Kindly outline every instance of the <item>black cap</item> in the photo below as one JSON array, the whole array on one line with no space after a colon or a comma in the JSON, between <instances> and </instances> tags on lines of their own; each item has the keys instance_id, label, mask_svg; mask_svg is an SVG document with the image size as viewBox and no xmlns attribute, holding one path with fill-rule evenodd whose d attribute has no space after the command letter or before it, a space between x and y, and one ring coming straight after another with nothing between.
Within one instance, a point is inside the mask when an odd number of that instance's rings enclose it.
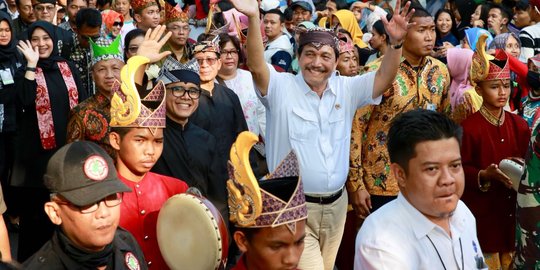
<instances>
[{"instance_id":1,"label":"black cap","mask_svg":"<svg viewBox=\"0 0 540 270\"><path fill-rule=\"evenodd\" d=\"M307 2L305 1L295 1L297 2L293 2L290 7L294 10L297 7L301 7L301 8L310 12L313 12L312 6Z\"/></svg>"},{"instance_id":2,"label":"black cap","mask_svg":"<svg viewBox=\"0 0 540 270\"><path fill-rule=\"evenodd\" d=\"M49 189L51 193L56 193L60 195L76 206L83 206L95 203L112 194L122 192L129 192L132 190L119 180L114 164L111 158L104 149L94 143L85 141L78 141L66 145L59 149L51 158L48 163L47 170L44 179L45 186Z\"/></svg>"}]
</instances>

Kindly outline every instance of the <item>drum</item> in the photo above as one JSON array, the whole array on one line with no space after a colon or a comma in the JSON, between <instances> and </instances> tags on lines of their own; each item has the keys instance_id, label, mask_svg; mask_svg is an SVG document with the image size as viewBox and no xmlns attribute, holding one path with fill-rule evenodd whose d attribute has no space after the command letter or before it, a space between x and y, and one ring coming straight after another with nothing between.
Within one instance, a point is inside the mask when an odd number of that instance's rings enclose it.
<instances>
[{"instance_id":1,"label":"drum","mask_svg":"<svg viewBox=\"0 0 540 270\"><path fill-rule=\"evenodd\" d=\"M187 193L182 194L178 194L168 199L161 209L157 221L157 238L160 250L163 257L168 266L172 269L185 270L204 270L223 269L226 263L228 252L228 234L225 223L218 210L214 207L210 201L202 197Z\"/></svg>"}]
</instances>

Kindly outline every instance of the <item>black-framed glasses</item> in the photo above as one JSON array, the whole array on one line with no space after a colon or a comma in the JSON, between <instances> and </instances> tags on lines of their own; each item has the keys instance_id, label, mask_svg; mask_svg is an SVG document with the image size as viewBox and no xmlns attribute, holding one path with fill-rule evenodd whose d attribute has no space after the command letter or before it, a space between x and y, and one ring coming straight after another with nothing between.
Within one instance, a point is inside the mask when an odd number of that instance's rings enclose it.
<instances>
[{"instance_id":1,"label":"black-framed glasses","mask_svg":"<svg viewBox=\"0 0 540 270\"><path fill-rule=\"evenodd\" d=\"M39 12L44 12L45 10L50 13L54 12L56 8L56 6L51 4L47 5L39 4L34 6L34 9Z\"/></svg>"},{"instance_id":2,"label":"black-framed glasses","mask_svg":"<svg viewBox=\"0 0 540 270\"><path fill-rule=\"evenodd\" d=\"M87 40L90 39L94 42L96 42L100 37L99 33L98 35L92 36L85 35L81 35L81 37L83 40Z\"/></svg>"},{"instance_id":3,"label":"black-framed glasses","mask_svg":"<svg viewBox=\"0 0 540 270\"><path fill-rule=\"evenodd\" d=\"M122 201L123 193L116 193L108 196L97 202L96 203L84 206L77 206L68 201L60 195L56 194L51 194L51 200L57 203L57 204L66 205L72 208L76 209L80 212L84 214L88 214L97 211L101 202L104 202L107 207L114 207L119 205Z\"/></svg>"},{"instance_id":4,"label":"black-framed glasses","mask_svg":"<svg viewBox=\"0 0 540 270\"><path fill-rule=\"evenodd\" d=\"M218 58L196 58L197 63L198 61L199 66L204 65L202 64L206 61L209 65L214 65L216 62Z\"/></svg>"},{"instance_id":5,"label":"black-framed glasses","mask_svg":"<svg viewBox=\"0 0 540 270\"><path fill-rule=\"evenodd\" d=\"M237 56L239 52L237 51L239 50L234 49L232 50L223 50L221 51L221 55L223 55L227 57L230 57Z\"/></svg>"},{"instance_id":6,"label":"black-framed glasses","mask_svg":"<svg viewBox=\"0 0 540 270\"><path fill-rule=\"evenodd\" d=\"M123 27L123 22L114 22L113 25L113 27L117 27L115 26L119 27Z\"/></svg>"},{"instance_id":7,"label":"black-framed glasses","mask_svg":"<svg viewBox=\"0 0 540 270\"><path fill-rule=\"evenodd\" d=\"M202 91L198 88L191 88L187 89L183 87L179 86L176 86L172 87L166 87L168 88L166 89L171 91L173 96L179 98L183 97L186 93L187 93L190 98L194 99L198 99L200 96Z\"/></svg>"}]
</instances>

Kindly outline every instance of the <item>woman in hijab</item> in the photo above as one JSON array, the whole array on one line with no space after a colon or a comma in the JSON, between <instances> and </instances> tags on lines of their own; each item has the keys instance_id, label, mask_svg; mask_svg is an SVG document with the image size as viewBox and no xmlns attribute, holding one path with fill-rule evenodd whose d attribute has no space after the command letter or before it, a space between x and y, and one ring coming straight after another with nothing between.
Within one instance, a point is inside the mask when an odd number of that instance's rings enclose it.
<instances>
[{"instance_id":1,"label":"woman in hijab","mask_svg":"<svg viewBox=\"0 0 540 270\"><path fill-rule=\"evenodd\" d=\"M475 28L470 28L465 30L465 36L463 40L463 44L462 47L464 48L468 48L474 51L476 50L476 44L479 38L482 34L488 35L488 37L486 41L486 46L488 46L488 48L493 40L493 39L492 35L486 30L482 28L474 27Z\"/></svg>"},{"instance_id":2,"label":"woman in hijab","mask_svg":"<svg viewBox=\"0 0 540 270\"><path fill-rule=\"evenodd\" d=\"M17 150L15 158L12 180L12 185L19 187L25 202L20 217L19 253L16 259L23 261L39 249L52 235L52 226L43 210L44 203L50 199L42 179L49 159L55 151L65 144L69 111L86 98L79 76L74 65L60 56L56 45L58 41L53 25L44 21L39 21L32 24L27 30L28 40L19 42L18 49L25 57L25 65L16 74L17 99L22 113L19 124L19 134L15 145Z\"/></svg>"},{"instance_id":3,"label":"woman in hijab","mask_svg":"<svg viewBox=\"0 0 540 270\"><path fill-rule=\"evenodd\" d=\"M13 157L15 149L13 143L15 137L16 125L15 89L14 76L17 69L21 64L22 59L17 52L16 47L17 42L11 18L7 13L0 11L0 175L1 185L3 188L5 196L5 200L10 206L7 213L11 217L15 217L17 214L15 207L20 204L15 203L12 199L18 198L11 189L8 179L9 171L13 163ZM4 260L4 254L8 261L11 257L8 244L6 251L0 245L0 252L2 252L2 257ZM0 216L0 223L4 219Z\"/></svg>"},{"instance_id":4,"label":"woman in hijab","mask_svg":"<svg viewBox=\"0 0 540 270\"><path fill-rule=\"evenodd\" d=\"M353 12L346 10L339 10L334 13L334 18L332 21L333 24L332 27L340 27L346 30L351 36L353 40L354 45L358 46L360 48L366 48L367 44L362 40L363 34L357 22Z\"/></svg>"},{"instance_id":5,"label":"woman in hijab","mask_svg":"<svg viewBox=\"0 0 540 270\"><path fill-rule=\"evenodd\" d=\"M477 111L480 107L482 103L482 98L474 91L474 87L470 83L469 78L469 74L472 61L473 51L469 49L459 48L450 48L447 52L447 66L452 79L448 95L450 96L451 107L452 111L452 119L457 123L459 123L465 119L471 114Z\"/></svg>"}]
</instances>

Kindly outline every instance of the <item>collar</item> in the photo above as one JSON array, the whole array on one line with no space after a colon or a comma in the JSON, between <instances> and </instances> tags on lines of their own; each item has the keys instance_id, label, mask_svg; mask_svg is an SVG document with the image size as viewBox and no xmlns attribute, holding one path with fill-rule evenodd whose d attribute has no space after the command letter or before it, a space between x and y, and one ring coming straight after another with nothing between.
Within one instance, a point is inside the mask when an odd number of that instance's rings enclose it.
<instances>
[{"instance_id":1,"label":"collar","mask_svg":"<svg viewBox=\"0 0 540 270\"><path fill-rule=\"evenodd\" d=\"M169 127L170 127L181 132L182 132L188 129L191 124L191 121L188 120L185 126L183 126L180 124L171 119L167 116L166 117L166 126Z\"/></svg>"},{"instance_id":2,"label":"collar","mask_svg":"<svg viewBox=\"0 0 540 270\"><path fill-rule=\"evenodd\" d=\"M431 64L431 60L429 56L424 56L420 63L417 67L413 67L406 59L406 58L402 56L401 59L401 63L402 63L412 69L418 70L418 71L424 68L430 64Z\"/></svg>"},{"instance_id":3,"label":"collar","mask_svg":"<svg viewBox=\"0 0 540 270\"><path fill-rule=\"evenodd\" d=\"M297 73L296 78L298 82L302 87L303 94L306 95L311 92L314 92L311 88L306 82L304 78L303 77L301 69L300 72ZM327 82L327 86L325 90L323 92L323 96L326 91L329 91L336 96L337 96L337 92L336 91L333 86L332 88L332 83L333 81L339 73L335 71L334 71L328 79Z\"/></svg>"},{"instance_id":4,"label":"collar","mask_svg":"<svg viewBox=\"0 0 540 270\"><path fill-rule=\"evenodd\" d=\"M439 227L441 231L442 230L439 226L432 222L419 211L410 204L400 191L398 195L397 202L412 220L414 225L413 230L417 239L419 240L427 235L435 229ZM450 218L450 229L452 233L452 239L456 239L460 237L465 225L463 220L459 220L455 215Z\"/></svg>"}]
</instances>

